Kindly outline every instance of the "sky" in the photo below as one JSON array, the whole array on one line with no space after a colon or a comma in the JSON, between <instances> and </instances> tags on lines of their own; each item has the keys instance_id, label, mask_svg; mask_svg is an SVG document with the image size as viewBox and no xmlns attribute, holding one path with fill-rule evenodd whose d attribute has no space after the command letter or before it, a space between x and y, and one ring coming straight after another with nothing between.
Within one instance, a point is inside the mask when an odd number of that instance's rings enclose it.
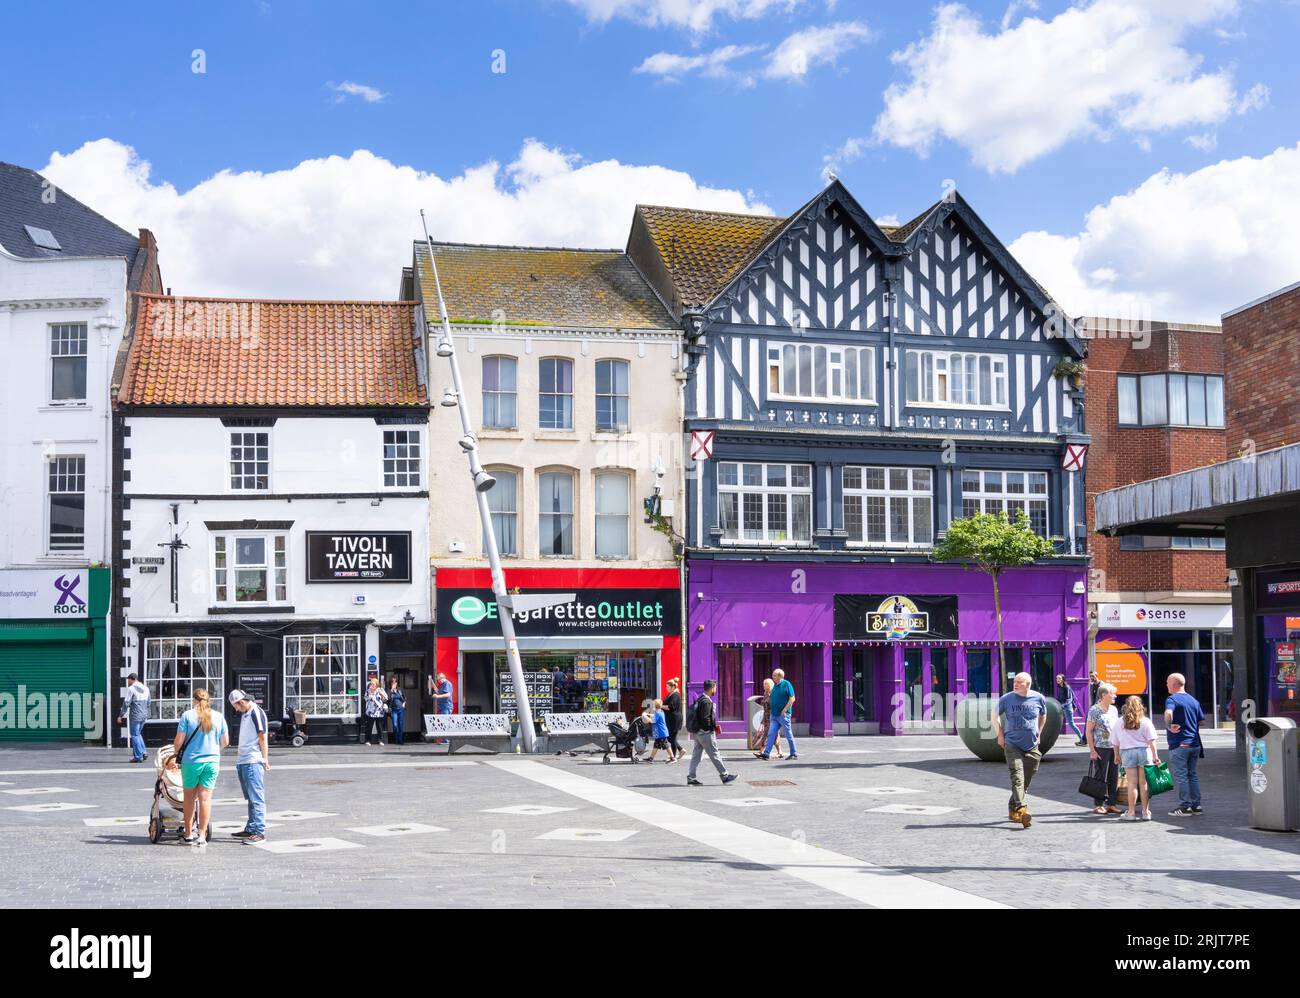
<instances>
[{"instance_id":1,"label":"sky","mask_svg":"<svg viewBox=\"0 0 1300 998\"><path fill-rule=\"evenodd\" d=\"M150 227L159 239L164 281L175 293L329 299L392 298L425 209L433 238L485 243L622 247L637 202L788 215L837 175L871 215L886 224L914 217L954 185L1019 260L1069 313L1216 323L1222 312L1300 279L1300 83L1293 46L1300 33L1300 0L1012 0L942 4L835 0L502 0L424 3L251 0L141 2L124 7L85 2L14 6L7 13L6 76L0 112L0 159L30 167L129 230Z\"/></svg>"}]
</instances>

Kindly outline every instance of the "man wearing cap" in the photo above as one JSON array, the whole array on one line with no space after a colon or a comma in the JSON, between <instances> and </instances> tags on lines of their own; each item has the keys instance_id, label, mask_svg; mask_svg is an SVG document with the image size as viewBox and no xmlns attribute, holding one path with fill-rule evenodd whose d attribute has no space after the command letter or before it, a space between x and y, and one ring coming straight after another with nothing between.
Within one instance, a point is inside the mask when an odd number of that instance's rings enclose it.
<instances>
[{"instance_id":1,"label":"man wearing cap","mask_svg":"<svg viewBox=\"0 0 1300 998\"><path fill-rule=\"evenodd\" d=\"M142 734L143 725L147 719L150 693L147 687L139 681L135 673L127 675L127 686L124 696L124 711L128 723L133 763L143 763L147 754Z\"/></svg>"},{"instance_id":2,"label":"man wearing cap","mask_svg":"<svg viewBox=\"0 0 1300 998\"><path fill-rule=\"evenodd\" d=\"M267 718L265 712L242 691L237 689L231 691L228 698L233 707L242 714L238 744L237 772L242 792L248 804L248 815L245 830L233 833L233 837L244 840L248 844L256 844L265 841L265 804L264 773L270 768L269 759Z\"/></svg>"}]
</instances>

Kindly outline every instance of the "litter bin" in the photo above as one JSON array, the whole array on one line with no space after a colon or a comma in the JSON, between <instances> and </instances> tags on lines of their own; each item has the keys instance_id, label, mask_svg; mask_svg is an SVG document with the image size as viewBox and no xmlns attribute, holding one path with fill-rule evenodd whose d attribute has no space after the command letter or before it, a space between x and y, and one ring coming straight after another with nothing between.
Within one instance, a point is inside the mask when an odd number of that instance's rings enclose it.
<instances>
[{"instance_id":1,"label":"litter bin","mask_svg":"<svg viewBox=\"0 0 1300 998\"><path fill-rule=\"evenodd\" d=\"M746 748L751 751L759 751L763 747L756 744L761 716L763 712L762 698L758 696L752 696L747 699L746 728Z\"/></svg>"},{"instance_id":2,"label":"litter bin","mask_svg":"<svg viewBox=\"0 0 1300 998\"><path fill-rule=\"evenodd\" d=\"M1289 718L1258 718L1246 725L1250 825L1256 829L1286 831L1300 830L1300 769L1297 764L1297 731L1295 723Z\"/></svg>"}]
</instances>

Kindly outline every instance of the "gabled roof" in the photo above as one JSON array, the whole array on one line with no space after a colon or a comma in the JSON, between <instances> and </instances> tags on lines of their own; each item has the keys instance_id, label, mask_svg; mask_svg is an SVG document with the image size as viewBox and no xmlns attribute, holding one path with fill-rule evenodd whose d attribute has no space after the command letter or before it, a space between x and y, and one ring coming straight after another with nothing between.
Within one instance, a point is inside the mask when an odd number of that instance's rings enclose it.
<instances>
[{"instance_id":1,"label":"gabled roof","mask_svg":"<svg viewBox=\"0 0 1300 998\"><path fill-rule=\"evenodd\" d=\"M449 318L452 323L582 329L676 329L676 323L623 251L480 245L434 242L433 249ZM436 291L426 243L415 242L415 261L427 321L440 322Z\"/></svg>"},{"instance_id":2,"label":"gabled roof","mask_svg":"<svg viewBox=\"0 0 1300 998\"><path fill-rule=\"evenodd\" d=\"M139 317L118 399L120 405L154 406L359 407L424 406L428 403L427 387L419 383L415 357L417 349L414 302L306 301L194 298L142 294L138 295Z\"/></svg>"},{"instance_id":3,"label":"gabled roof","mask_svg":"<svg viewBox=\"0 0 1300 998\"><path fill-rule=\"evenodd\" d=\"M29 169L0 161L0 246L11 255L31 259L83 257L120 257L126 259L129 272L139 248L139 239L78 201L65 191L48 185L41 175ZM27 227L48 230L54 237L61 249L46 248L37 244Z\"/></svg>"},{"instance_id":4,"label":"gabled roof","mask_svg":"<svg viewBox=\"0 0 1300 998\"><path fill-rule=\"evenodd\" d=\"M712 300L756 254L787 221L784 217L740 214L639 204L634 211L644 225L682 305L689 309L701 308Z\"/></svg>"}]
</instances>

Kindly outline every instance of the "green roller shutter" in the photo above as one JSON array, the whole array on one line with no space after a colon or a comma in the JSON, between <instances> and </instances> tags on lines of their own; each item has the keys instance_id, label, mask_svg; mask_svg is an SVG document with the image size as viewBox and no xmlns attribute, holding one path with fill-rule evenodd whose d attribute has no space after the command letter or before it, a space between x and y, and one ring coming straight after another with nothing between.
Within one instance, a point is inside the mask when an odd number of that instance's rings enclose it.
<instances>
[{"instance_id":1,"label":"green roller shutter","mask_svg":"<svg viewBox=\"0 0 1300 998\"><path fill-rule=\"evenodd\" d=\"M74 625L55 622L8 622L0 626L0 741L83 740L87 729L94 721L91 695L95 692L97 658L91 628L84 623Z\"/></svg>"}]
</instances>

